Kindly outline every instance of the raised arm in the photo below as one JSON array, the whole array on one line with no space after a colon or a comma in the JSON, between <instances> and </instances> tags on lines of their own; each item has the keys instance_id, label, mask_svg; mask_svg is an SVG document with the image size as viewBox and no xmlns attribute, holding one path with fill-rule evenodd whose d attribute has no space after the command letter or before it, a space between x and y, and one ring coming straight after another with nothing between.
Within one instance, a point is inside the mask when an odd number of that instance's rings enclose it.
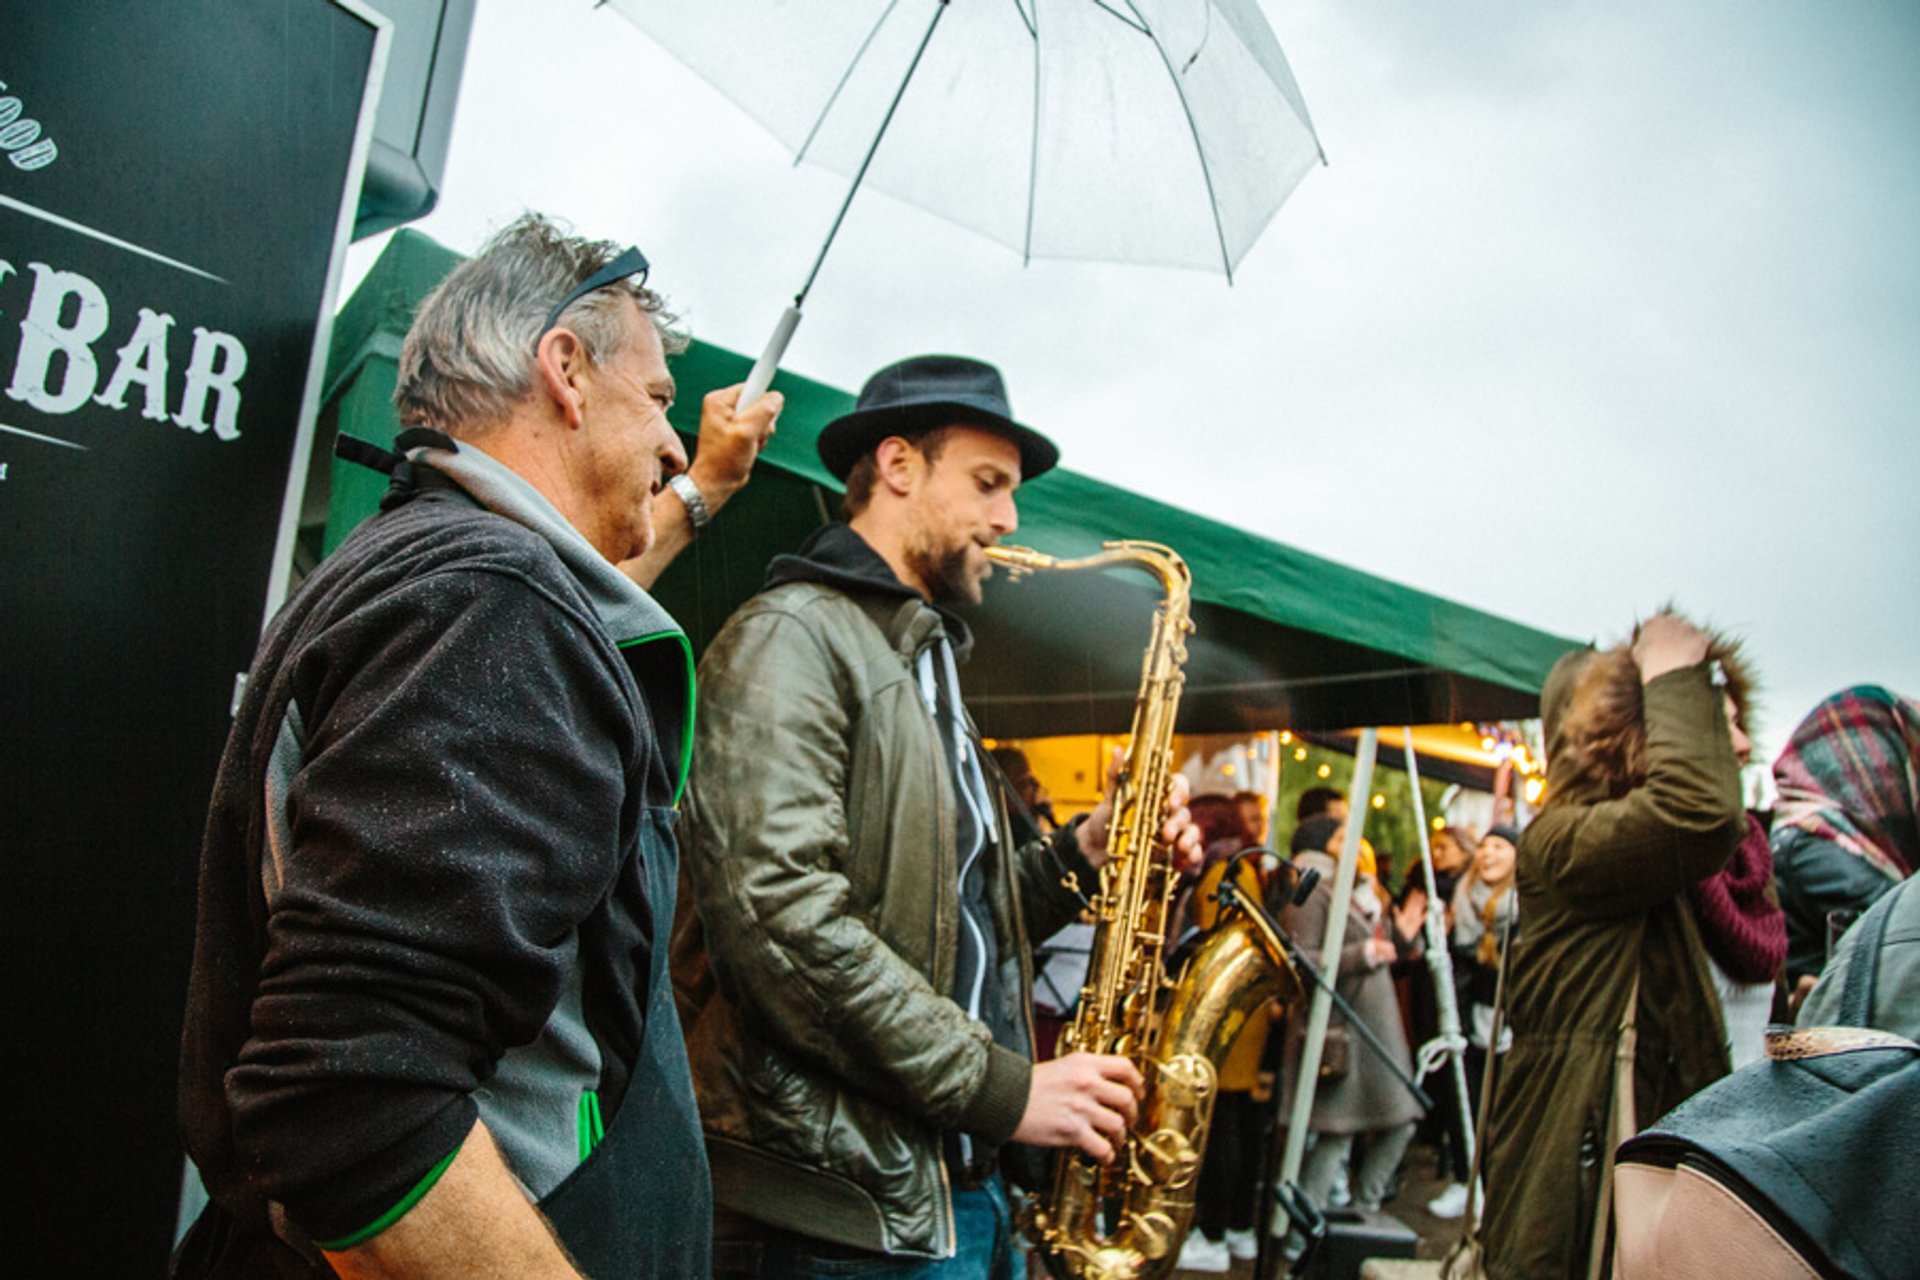
<instances>
[{"instance_id":1,"label":"raised arm","mask_svg":"<svg viewBox=\"0 0 1920 1280\"><path fill-rule=\"evenodd\" d=\"M1600 916L1637 912L1670 898L1724 865L1744 835L1745 821L1739 778L1720 691L1712 683L1708 665L1699 663L1660 670L1643 687L1647 769L1645 782L1619 798L1592 804L1549 805L1525 835L1520 874L1535 877L1571 903Z\"/></svg>"},{"instance_id":2,"label":"raised arm","mask_svg":"<svg viewBox=\"0 0 1920 1280\"><path fill-rule=\"evenodd\" d=\"M779 392L768 392L742 412L735 412L740 386L712 391L704 398L696 448L687 473L711 518L748 482L754 463L773 431L784 400ZM663 571L692 542L697 532L685 502L673 488L664 488L653 502L653 541L648 551L619 565L642 588L650 589Z\"/></svg>"}]
</instances>

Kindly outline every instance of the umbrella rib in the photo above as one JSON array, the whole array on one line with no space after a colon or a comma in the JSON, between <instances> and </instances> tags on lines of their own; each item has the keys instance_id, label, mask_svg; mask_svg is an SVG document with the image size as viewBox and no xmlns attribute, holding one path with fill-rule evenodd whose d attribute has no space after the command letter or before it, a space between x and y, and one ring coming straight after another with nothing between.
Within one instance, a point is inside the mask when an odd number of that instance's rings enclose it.
<instances>
[{"instance_id":1,"label":"umbrella rib","mask_svg":"<svg viewBox=\"0 0 1920 1280\"><path fill-rule=\"evenodd\" d=\"M1142 34L1151 36L1151 32L1144 22L1136 16L1130 17L1109 5L1105 0L1091 0L1094 5Z\"/></svg>"},{"instance_id":2,"label":"umbrella rib","mask_svg":"<svg viewBox=\"0 0 1920 1280\"><path fill-rule=\"evenodd\" d=\"M806 137L795 153L794 162L796 166L803 160L853 73L865 56L873 41L898 4L898 0L890 0L854 55L849 61Z\"/></svg>"},{"instance_id":3,"label":"umbrella rib","mask_svg":"<svg viewBox=\"0 0 1920 1280\"><path fill-rule=\"evenodd\" d=\"M1210 166L1188 99L1163 45L1134 7L1133 0L1124 0L1140 22L1140 28L1149 38L1159 56L1182 106L1207 188L1209 210L1215 226L1217 240L1220 246L1224 270L1228 284L1232 284L1233 264L1227 248Z\"/></svg>"}]
</instances>

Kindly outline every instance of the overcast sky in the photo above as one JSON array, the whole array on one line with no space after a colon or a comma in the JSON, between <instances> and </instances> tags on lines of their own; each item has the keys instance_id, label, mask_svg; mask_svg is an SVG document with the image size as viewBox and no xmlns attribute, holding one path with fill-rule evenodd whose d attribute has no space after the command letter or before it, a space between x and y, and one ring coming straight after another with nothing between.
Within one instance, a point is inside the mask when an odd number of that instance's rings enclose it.
<instances>
[{"instance_id":1,"label":"overcast sky","mask_svg":"<svg viewBox=\"0 0 1920 1280\"><path fill-rule=\"evenodd\" d=\"M819 281L786 367L854 390L876 366L921 350L974 353L1005 369L1016 411L1062 443L1065 465L1383 575L1564 635L1609 639L1668 598L1747 639L1766 687L1761 744L1772 752L1815 700L1850 682L1875 681L1920 696L1920 9L1907 0L1486 3L1367 0L1262 0L1314 117L1330 165L1310 173L1237 271L1234 285L1198 272L1078 263L1035 263L882 194L862 193ZM618 15L580 0L488 0L478 9L440 209L415 226L461 252L528 206L565 217L584 233L638 242L698 337L753 352L804 275L844 188L839 177L789 160L768 134ZM349 281L367 269L383 238L355 246Z\"/></svg>"}]
</instances>

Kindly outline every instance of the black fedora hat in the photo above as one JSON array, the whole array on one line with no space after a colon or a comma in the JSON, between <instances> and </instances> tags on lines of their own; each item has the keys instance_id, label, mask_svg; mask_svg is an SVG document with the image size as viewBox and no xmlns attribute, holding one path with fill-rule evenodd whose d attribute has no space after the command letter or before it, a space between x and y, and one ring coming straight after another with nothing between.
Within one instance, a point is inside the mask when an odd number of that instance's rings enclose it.
<instances>
[{"instance_id":1,"label":"black fedora hat","mask_svg":"<svg viewBox=\"0 0 1920 1280\"><path fill-rule=\"evenodd\" d=\"M854 411L829 422L816 440L820 458L833 476L844 481L858 459L888 436L950 425L972 425L1003 436L1015 444L1020 453L1023 482L1050 470L1058 462L1059 450L1046 436L1013 420L1002 376L994 365L964 357L928 354L902 360L875 373L862 388Z\"/></svg>"}]
</instances>

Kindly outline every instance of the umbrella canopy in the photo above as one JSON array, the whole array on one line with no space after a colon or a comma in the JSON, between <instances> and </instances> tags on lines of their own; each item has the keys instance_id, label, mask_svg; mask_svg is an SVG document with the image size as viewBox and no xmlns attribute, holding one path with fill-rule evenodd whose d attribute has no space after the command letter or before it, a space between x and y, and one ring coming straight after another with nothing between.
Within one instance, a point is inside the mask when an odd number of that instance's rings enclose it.
<instances>
[{"instance_id":1,"label":"umbrella canopy","mask_svg":"<svg viewBox=\"0 0 1920 1280\"><path fill-rule=\"evenodd\" d=\"M836 0L830 5L761 0L692 4L679 0L612 0L612 6L728 96L801 158L857 178L881 129L888 135L865 172L865 182L1033 257L1072 258L1233 270L1307 171L1324 157L1282 50L1253 0Z\"/></svg>"},{"instance_id":2,"label":"umbrella canopy","mask_svg":"<svg viewBox=\"0 0 1920 1280\"><path fill-rule=\"evenodd\" d=\"M1108 537L1140 537L1171 545L1193 566L1196 625L1178 727L1183 733L1441 723L1519 718L1537 714L1538 692L1553 661L1577 643L1347 567L1060 467L1020 489L1018 541L1064 556L1084 555ZM970 611L981 655L962 672L968 705L986 735L1021 738L1063 733L1126 732L1156 593L1140 574L1038 574L1022 583L989 582L985 607ZM749 484L659 581L655 593L702 650L732 611L762 584L771 557L794 549L838 507L839 487L820 463L813 444L821 427L854 404L845 390L788 374L783 419ZM385 445L399 429L391 401L400 338L418 301L460 260L415 231L399 232L339 315L321 422ZM306 522L328 550L377 506L386 478L338 461L309 482ZM681 392L672 421L691 440L704 391L740 381L749 358L697 341L672 363Z\"/></svg>"}]
</instances>

